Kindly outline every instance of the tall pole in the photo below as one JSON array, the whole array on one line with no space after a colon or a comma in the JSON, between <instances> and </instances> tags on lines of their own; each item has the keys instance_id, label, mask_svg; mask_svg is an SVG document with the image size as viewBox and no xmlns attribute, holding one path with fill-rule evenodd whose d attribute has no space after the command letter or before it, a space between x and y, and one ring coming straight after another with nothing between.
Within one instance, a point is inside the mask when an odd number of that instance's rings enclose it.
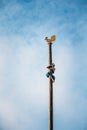
<instances>
[{"instance_id":1,"label":"tall pole","mask_svg":"<svg viewBox=\"0 0 87 130\"><path fill-rule=\"evenodd\" d=\"M48 108L48 130L53 130L53 83L55 80L55 78L53 74L55 70L55 66L52 62L52 41L56 40L55 39L55 36L52 36L51 39L49 39L46 37L45 39L48 43L48 67L47 65L48 73L46 75L49 79L49 96L48 105L49 103Z\"/></svg>"},{"instance_id":2,"label":"tall pole","mask_svg":"<svg viewBox=\"0 0 87 130\"><path fill-rule=\"evenodd\" d=\"M53 85L50 75L49 78L49 102L48 115L49 116L48 119L48 130L53 130ZM52 64L52 43L50 43L49 45L48 43L48 48L49 52L48 56L50 57L48 57L49 63L48 62L49 66ZM50 68L49 71L50 72L51 72Z\"/></svg>"}]
</instances>

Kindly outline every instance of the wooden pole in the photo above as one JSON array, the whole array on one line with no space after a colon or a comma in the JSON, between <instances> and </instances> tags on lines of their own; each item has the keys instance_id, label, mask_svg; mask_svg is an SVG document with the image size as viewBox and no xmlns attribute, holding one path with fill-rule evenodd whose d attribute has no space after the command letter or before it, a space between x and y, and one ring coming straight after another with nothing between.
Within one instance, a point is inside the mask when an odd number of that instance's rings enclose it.
<instances>
[{"instance_id":1,"label":"wooden pole","mask_svg":"<svg viewBox=\"0 0 87 130\"><path fill-rule=\"evenodd\" d=\"M48 130L53 130L53 83L51 78L49 75L49 100L48 105L49 103L48 112ZM52 43L49 43L48 46L48 62L49 66L52 65ZM52 71L50 70L49 70L50 72Z\"/></svg>"},{"instance_id":2,"label":"wooden pole","mask_svg":"<svg viewBox=\"0 0 87 130\"><path fill-rule=\"evenodd\" d=\"M47 40L48 46L48 67L47 65L48 71L46 75L49 79L49 90L48 93L49 91L48 105L49 103L48 108L48 130L53 130L53 83L55 80L55 76L53 74L55 70L55 64L52 63L52 42L56 40L56 36L54 35L50 37L52 38L48 39L48 37L45 37L46 42Z\"/></svg>"}]
</instances>

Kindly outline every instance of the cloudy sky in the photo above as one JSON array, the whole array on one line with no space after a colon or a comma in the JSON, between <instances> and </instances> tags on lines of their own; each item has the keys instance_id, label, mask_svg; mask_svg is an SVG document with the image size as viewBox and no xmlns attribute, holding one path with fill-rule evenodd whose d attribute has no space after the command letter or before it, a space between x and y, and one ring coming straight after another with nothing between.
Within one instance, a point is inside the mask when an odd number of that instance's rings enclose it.
<instances>
[{"instance_id":1,"label":"cloudy sky","mask_svg":"<svg viewBox=\"0 0 87 130\"><path fill-rule=\"evenodd\" d=\"M47 36L56 35L57 39L53 44L52 48L53 50L53 61L56 65L56 73L55 71L56 81L53 88L54 90L54 130L87 130L87 58L87 1L85 0L23 0L0 0L0 130L48 130L48 80L45 75L47 71L46 68L48 64L48 46L44 38Z\"/></svg>"}]
</instances>

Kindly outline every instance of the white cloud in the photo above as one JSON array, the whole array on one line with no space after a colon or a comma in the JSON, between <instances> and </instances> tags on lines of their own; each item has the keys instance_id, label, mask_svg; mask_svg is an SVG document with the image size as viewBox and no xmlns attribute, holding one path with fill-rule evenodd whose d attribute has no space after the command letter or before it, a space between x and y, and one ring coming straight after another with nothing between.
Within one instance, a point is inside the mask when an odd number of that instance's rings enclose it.
<instances>
[{"instance_id":1,"label":"white cloud","mask_svg":"<svg viewBox=\"0 0 87 130\"><path fill-rule=\"evenodd\" d=\"M87 75L85 75L85 72L80 70L79 68L83 68L81 69L87 71L87 69L83 66L87 64L85 59L86 51L85 54L83 57L84 51L82 48L86 49L85 48L85 44L84 47L80 43L80 46L76 45L78 46L76 48L70 44L65 43L67 44L65 45L60 45L58 49L58 50L55 55L58 55L57 59L55 59L55 62L57 66L56 74L57 80L55 84L54 85L54 119L58 118L58 119L60 123L56 124L57 122L55 123L57 127L59 126L63 129L82 129L87 126L86 125L87 111L86 113L87 105L86 106L87 102L86 96L84 90L85 89L86 91L86 86L85 88L86 83L86 79ZM62 124L64 127L62 128ZM84 82L81 81L84 80ZM80 124L80 125L77 124L81 123ZM79 83L80 81L80 85ZM73 127L72 125L73 123ZM84 76L81 76L82 75Z\"/></svg>"},{"instance_id":2,"label":"white cloud","mask_svg":"<svg viewBox=\"0 0 87 130\"><path fill-rule=\"evenodd\" d=\"M0 98L1 98L0 101L0 125L5 128L7 127L7 128L11 129L16 126L17 121L16 123L17 114L17 111L14 105L14 103L10 102L7 98L1 97Z\"/></svg>"},{"instance_id":3,"label":"white cloud","mask_svg":"<svg viewBox=\"0 0 87 130\"><path fill-rule=\"evenodd\" d=\"M1 78L3 75L3 79L2 83L4 83L3 86L0 82L1 95L1 99L2 103L0 103L1 108L1 113L5 113L3 112L6 111L6 114L4 115L2 114L3 121L5 121L5 124L9 124L5 126L9 127L10 123L12 127L15 125L14 130L17 126L17 129L24 129L31 126L35 123L35 116L39 116L37 117L40 118L40 116L44 111L46 109L45 107L47 104L47 89L46 85L45 74L43 67L45 68L43 59L43 54L41 57L40 53L43 53L43 48L39 47L38 46L38 49L36 45L29 45L24 43L23 39L19 38L18 39L12 38L11 39L9 37L9 40L1 40L4 46L3 45L4 50L6 49L7 51L2 52L1 55L1 59L3 59L6 61L4 62L1 61L3 68L1 68L2 72L0 75ZM14 115L14 110L11 106L11 102L17 111L16 116L15 118L12 114L13 112ZM3 107L5 108L5 106L3 106L8 99L8 102L5 110ZM9 44L10 39L13 42L13 44ZM14 45L19 42L21 43L21 45ZM12 113L10 113L12 115L8 117L10 110ZM11 124L11 119L14 122L12 123ZM5 58L5 60L3 57L3 53ZM8 48L7 49L6 46L7 44ZM5 98L3 102L3 100L4 96ZM6 38L7 37L3 38L6 39ZM3 65L7 64L6 65L6 66ZM36 112L35 110L36 107ZM2 46L1 49L2 50ZM42 68L41 66L42 64ZM45 79L45 83L44 81ZM15 121L16 119L16 123Z\"/></svg>"}]
</instances>

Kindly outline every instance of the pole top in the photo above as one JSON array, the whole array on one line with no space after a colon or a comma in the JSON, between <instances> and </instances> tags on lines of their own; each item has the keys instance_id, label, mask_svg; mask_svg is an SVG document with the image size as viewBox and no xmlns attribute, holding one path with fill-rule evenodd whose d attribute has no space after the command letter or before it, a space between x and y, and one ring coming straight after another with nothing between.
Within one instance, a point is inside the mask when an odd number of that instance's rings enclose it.
<instances>
[{"instance_id":1,"label":"pole top","mask_svg":"<svg viewBox=\"0 0 87 130\"><path fill-rule=\"evenodd\" d=\"M56 36L54 35L50 37L52 38L48 39L48 37L45 37L45 41L46 40L48 44L52 44L52 42L56 40Z\"/></svg>"}]
</instances>

